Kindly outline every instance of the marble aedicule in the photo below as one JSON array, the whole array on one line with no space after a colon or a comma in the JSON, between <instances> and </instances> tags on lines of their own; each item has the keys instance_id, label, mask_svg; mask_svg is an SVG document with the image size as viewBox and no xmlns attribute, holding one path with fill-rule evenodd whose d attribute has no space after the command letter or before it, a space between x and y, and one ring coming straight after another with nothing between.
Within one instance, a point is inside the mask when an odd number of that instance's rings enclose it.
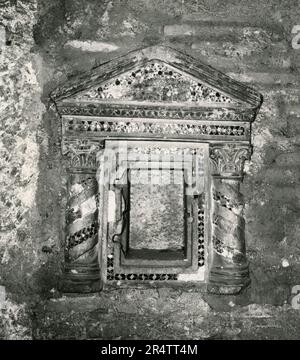
<instances>
[{"instance_id":1,"label":"marble aedicule","mask_svg":"<svg viewBox=\"0 0 300 360\"><path fill-rule=\"evenodd\" d=\"M100 185L96 178L96 172L101 173L101 156L105 151L107 141L121 141L152 142L169 141L172 149L183 143L188 143L192 150L194 144L207 146L209 161L205 162L205 177L208 187L199 199L195 216L197 223L193 236L197 237L198 269L205 265L206 271L205 280L211 293L236 293L249 283L248 263L246 258L243 210L243 198L240 192L244 163L251 156L251 127L262 101L261 95L253 89L232 79L218 71L178 51L165 47L157 46L133 52L95 68L87 74L69 81L54 91L51 96L62 119L62 150L69 183L66 215L64 280L61 288L67 292L99 291L103 283L112 280L129 280L140 281L193 279L187 276L179 277L175 272L118 274L115 270L115 254L103 248L101 232L107 220L102 213L107 211L107 203L103 202Z\"/></svg>"}]
</instances>

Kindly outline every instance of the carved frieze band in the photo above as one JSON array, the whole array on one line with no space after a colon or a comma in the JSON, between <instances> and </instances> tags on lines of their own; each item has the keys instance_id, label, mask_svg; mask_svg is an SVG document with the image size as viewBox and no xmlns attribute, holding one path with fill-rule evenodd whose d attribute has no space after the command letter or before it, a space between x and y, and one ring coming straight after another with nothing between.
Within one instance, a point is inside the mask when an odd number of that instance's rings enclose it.
<instances>
[{"instance_id":1,"label":"carved frieze band","mask_svg":"<svg viewBox=\"0 0 300 360\"><path fill-rule=\"evenodd\" d=\"M218 138L222 139L229 138L237 138L241 140L248 140L250 136L250 128L248 123L224 123L216 122L212 123L197 121L185 122L187 121L176 122L176 120L169 120L153 119L152 121L148 119L128 119L106 118L69 117L63 117L63 128L65 132L71 135L81 133L89 134L95 136L123 136L127 134L139 136L158 137L167 137L197 138L201 137L208 138Z\"/></svg>"},{"instance_id":2,"label":"carved frieze band","mask_svg":"<svg viewBox=\"0 0 300 360\"><path fill-rule=\"evenodd\" d=\"M138 105L127 106L123 104L107 104L98 102L94 103L73 102L71 103L63 103L58 106L59 112L62 115L88 116L111 117L145 118L178 119L202 120L219 121L240 121L251 122L254 120L256 113L254 109L241 107L237 108L196 108L179 106L181 107L174 106L170 107L154 105L153 106L145 105L144 106Z\"/></svg>"},{"instance_id":3,"label":"carved frieze band","mask_svg":"<svg viewBox=\"0 0 300 360\"><path fill-rule=\"evenodd\" d=\"M228 177L242 177L243 175L244 161L250 159L251 152L249 145L231 144L226 144L224 145L214 145L210 147L211 173L213 176Z\"/></svg>"}]
</instances>

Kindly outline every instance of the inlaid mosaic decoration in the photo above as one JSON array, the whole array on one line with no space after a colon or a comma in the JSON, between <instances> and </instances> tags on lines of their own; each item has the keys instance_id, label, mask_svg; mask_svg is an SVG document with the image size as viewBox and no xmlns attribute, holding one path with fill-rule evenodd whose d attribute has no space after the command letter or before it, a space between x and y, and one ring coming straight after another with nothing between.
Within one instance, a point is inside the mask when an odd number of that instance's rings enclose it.
<instances>
[{"instance_id":1,"label":"inlaid mosaic decoration","mask_svg":"<svg viewBox=\"0 0 300 360\"><path fill-rule=\"evenodd\" d=\"M248 129L243 125L228 124L224 125L218 124L185 123L177 123L165 121L164 123L152 121L136 121L132 120L128 121L116 120L114 121L108 118L94 119L85 119L67 118L64 123L66 131L73 133L84 131L96 134L97 133L135 134L163 134L171 136L174 135L188 135L192 137L196 137L200 135L228 136L243 137L247 134Z\"/></svg>"},{"instance_id":2,"label":"inlaid mosaic decoration","mask_svg":"<svg viewBox=\"0 0 300 360\"><path fill-rule=\"evenodd\" d=\"M155 101L180 102L197 103L201 102L220 103L225 103L229 104L234 102L233 100L219 91L216 91L186 75L181 73L177 70L161 61L156 61L147 62L144 66L123 74L113 79L106 82L98 87L94 87L87 91L79 94L75 97L78 100L100 100Z\"/></svg>"}]
</instances>

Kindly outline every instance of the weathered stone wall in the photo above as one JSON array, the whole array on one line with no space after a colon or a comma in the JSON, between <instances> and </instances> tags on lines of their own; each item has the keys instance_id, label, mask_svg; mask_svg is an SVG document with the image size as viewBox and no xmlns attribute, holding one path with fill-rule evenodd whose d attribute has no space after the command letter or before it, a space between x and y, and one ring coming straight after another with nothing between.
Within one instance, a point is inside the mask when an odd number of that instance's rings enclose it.
<instances>
[{"instance_id":1,"label":"weathered stone wall","mask_svg":"<svg viewBox=\"0 0 300 360\"><path fill-rule=\"evenodd\" d=\"M254 86L264 95L264 102L253 128L254 153L246 168L244 184L247 252L251 265L252 287L237 298L202 296L211 307L220 311L235 310L235 305L258 304L283 305L290 302L292 286L300 284L299 216L300 212L300 74L300 51L292 48L292 27L300 22L300 6L297 0L267 0L261 1L232 0L224 2L219 0L83 0L22 0L7 0L0 4L0 21L6 37L1 43L0 84L1 148L0 205L1 212L0 245L0 285L5 286L6 300L2 296L2 328L0 336L8 338L21 338L33 336L47 337L46 330L36 330L40 327L48 328L42 320L32 325L34 305L42 299L58 296L56 288L62 254L61 219L65 191L60 163L59 122L54 109L49 109L48 93L69 77L131 50L155 44L167 44L182 50L239 80ZM139 294L136 309L141 298L153 299L152 313L161 315L159 294L137 290ZM197 319L209 314L204 304L200 304ZM100 321L110 323L114 318L100 311ZM188 306L187 313L176 320L182 325L191 314ZM164 325L152 337L163 334ZM278 313L291 314L283 307ZM183 295L178 294L175 309ZM49 307L55 324L55 311ZM186 302L193 301L194 291ZM130 311L130 317L135 314L134 306ZM106 336L99 330L96 337ZM210 320L206 328L209 336ZM80 316L76 325L80 329ZM88 336L83 330L81 337Z\"/></svg>"}]
</instances>

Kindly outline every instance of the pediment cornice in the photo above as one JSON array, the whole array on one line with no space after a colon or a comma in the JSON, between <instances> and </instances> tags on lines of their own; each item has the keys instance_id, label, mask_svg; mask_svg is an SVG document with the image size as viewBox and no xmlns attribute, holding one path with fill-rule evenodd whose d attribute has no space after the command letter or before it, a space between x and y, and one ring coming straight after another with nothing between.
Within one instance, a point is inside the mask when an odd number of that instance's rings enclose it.
<instances>
[{"instance_id":1,"label":"pediment cornice","mask_svg":"<svg viewBox=\"0 0 300 360\"><path fill-rule=\"evenodd\" d=\"M60 109L71 105L81 104L85 107L97 107L97 104L101 105L124 106L158 106L168 108L179 106L185 109L191 107L201 109L211 108L238 109L251 109L252 114L256 113L262 102L262 95L248 86L236 81L219 71L181 52L168 47L154 46L149 48L137 50L96 67L86 73L69 80L51 93L51 97Z\"/></svg>"}]
</instances>

